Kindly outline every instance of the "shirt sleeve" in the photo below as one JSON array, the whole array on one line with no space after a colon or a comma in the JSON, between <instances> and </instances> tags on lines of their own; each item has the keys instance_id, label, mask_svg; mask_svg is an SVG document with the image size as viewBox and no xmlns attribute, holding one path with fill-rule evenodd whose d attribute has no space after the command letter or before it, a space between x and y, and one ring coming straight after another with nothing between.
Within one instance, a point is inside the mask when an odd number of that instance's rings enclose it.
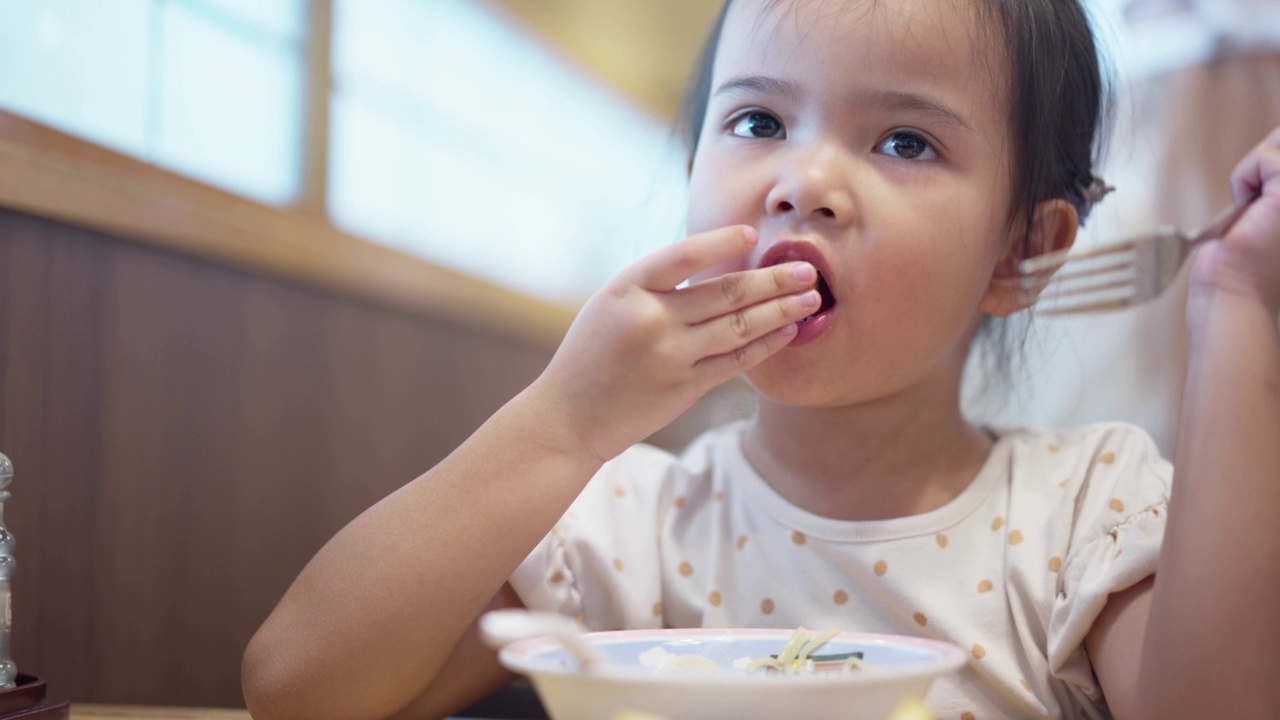
<instances>
[{"instance_id":1,"label":"shirt sleeve","mask_svg":"<svg viewBox=\"0 0 1280 720\"><path fill-rule=\"evenodd\" d=\"M669 453L651 446L637 445L604 465L559 521L510 577L510 582L523 603L531 609L556 612L574 618L592 631L659 628L662 623L660 558L658 538L659 508L676 460Z\"/></svg>"},{"instance_id":2,"label":"shirt sleeve","mask_svg":"<svg viewBox=\"0 0 1280 720\"><path fill-rule=\"evenodd\" d=\"M1111 594L1123 591L1154 574L1163 540L1172 478L1172 465L1162 458L1150 437L1134 426L1116 424L1100 430L1098 441L1089 444L1077 465L1079 481L1070 543L1059 574L1057 593L1050 612L1048 643L1050 672L1098 701L1102 698L1084 647L1085 639Z\"/></svg>"}]
</instances>

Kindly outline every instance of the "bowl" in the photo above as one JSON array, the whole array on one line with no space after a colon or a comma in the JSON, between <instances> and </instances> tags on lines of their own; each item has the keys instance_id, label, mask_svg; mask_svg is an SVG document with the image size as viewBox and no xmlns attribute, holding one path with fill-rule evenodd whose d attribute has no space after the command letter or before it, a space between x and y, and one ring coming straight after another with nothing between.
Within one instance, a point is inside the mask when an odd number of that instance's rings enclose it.
<instances>
[{"instance_id":1,"label":"bowl","mask_svg":"<svg viewBox=\"0 0 1280 720\"><path fill-rule=\"evenodd\" d=\"M534 638L506 645L498 655L503 666L528 677L553 720L608 720L623 709L649 713L673 720L744 720L789 717L811 720L884 720L904 701L922 696L937 676L958 670L968 661L965 652L950 643L904 636L849 632L836 634L814 655L838 655L862 651L865 670L791 674L745 669L749 661L780 653L794 631L762 629L674 629L585 633L581 638L608 660L597 669L584 673L575 657L553 638Z\"/></svg>"}]
</instances>

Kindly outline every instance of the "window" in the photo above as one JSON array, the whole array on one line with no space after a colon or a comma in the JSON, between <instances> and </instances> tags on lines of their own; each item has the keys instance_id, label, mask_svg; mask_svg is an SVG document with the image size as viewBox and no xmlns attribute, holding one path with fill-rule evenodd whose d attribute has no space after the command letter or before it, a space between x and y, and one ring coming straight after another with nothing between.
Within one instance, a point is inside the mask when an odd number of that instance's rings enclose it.
<instances>
[{"instance_id":1,"label":"window","mask_svg":"<svg viewBox=\"0 0 1280 720\"><path fill-rule=\"evenodd\" d=\"M0 107L256 200L285 207L298 201L303 191L310 3L332 3L331 94L328 110L327 206L333 223L355 234L546 299L579 302L630 261L677 236L683 220L683 161L671 147L669 129L564 60L488 3L470 0L58 0L0 1L0 67L24 69L0 74Z\"/></svg>"},{"instance_id":2,"label":"window","mask_svg":"<svg viewBox=\"0 0 1280 720\"><path fill-rule=\"evenodd\" d=\"M668 128L631 107L486 6L473 0L335 0L334 13L330 212L338 225L450 266L548 298L580 300L639 255L675 237L681 225L683 186L680 160L670 148Z\"/></svg>"},{"instance_id":3,"label":"window","mask_svg":"<svg viewBox=\"0 0 1280 720\"><path fill-rule=\"evenodd\" d=\"M0 104L7 109L221 187L272 204L288 204L298 195L300 184L305 62L306 0L52 0L25 0L0 3L0 68L23 68L23 72L0 72Z\"/></svg>"}]
</instances>

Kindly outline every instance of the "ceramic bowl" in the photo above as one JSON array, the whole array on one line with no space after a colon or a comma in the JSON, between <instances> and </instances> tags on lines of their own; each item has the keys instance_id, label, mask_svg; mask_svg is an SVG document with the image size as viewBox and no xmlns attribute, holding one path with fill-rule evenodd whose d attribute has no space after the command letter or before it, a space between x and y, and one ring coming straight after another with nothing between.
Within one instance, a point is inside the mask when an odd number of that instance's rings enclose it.
<instances>
[{"instance_id":1,"label":"ceramic bowl","mask_svg":"<svg viewBox=\"0 0 1280 720\"><path fill-rule=\"evenodd\" d=\"M787 674L745 670L748 661L780 653L793 631L760 629L677 629L586 633L583 638L609 661L599 669L584 673L576 659L552 638L533 638L503 647L499 657L505 667L528 676L553 720L609 720L626 709L654 714L672 720L745 720L787 717L809 720L885 720L902 701L922 696L937 676L959 670L968 660L962 649L944 642L901 636L846 632L835 636L815 652L815 656L862 652L867 669L803 674Z\"/></svg>"}]
</instances>

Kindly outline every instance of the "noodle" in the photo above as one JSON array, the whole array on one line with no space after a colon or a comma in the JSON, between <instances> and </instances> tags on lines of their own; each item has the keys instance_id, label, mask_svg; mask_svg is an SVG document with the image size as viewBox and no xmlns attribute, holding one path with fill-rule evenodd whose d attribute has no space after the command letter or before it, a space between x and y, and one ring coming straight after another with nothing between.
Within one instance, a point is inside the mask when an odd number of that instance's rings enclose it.
<instances>
[{"instance_id":1,"label":"noodle","mask_svg":"<svg viewBox=\"0 0 1280 720\"><path fill-rule=\"evenodd\" d=\"M874 669L863 661L863 653L859 651L822 655L813 654L840 633L838 629L827 630L815 636L801 626L791 634L780 653L753 660L744 656L733 663L734 668L750 673L763 669L769 674L794 675L828 673L846 674L853 670L868 671ZM723 672L717 662L708 657L695 654L674 654L659 646L653 646L641 653L638 659L641 667L652 668L657 675L715 677Z\"/></svg>"},{"instance_id":2,"label":"noodle","mask_svg":"<svg viewBox=\"0 0 1280 720\"><path fill-rule=\"evenodd\" d=\"M799 627L789 638L782 651L776 656L772 655L754 660L746 668L749 673L761 669L790 675L829 671L838 668L840 673L846 673L852 670L868 670L872 668L862 661L863 653L859 652L822 656L812 654L841 632L837 629L828 630L816 636L811 635L805 628Z\"/></svg>"}]
</instances>

